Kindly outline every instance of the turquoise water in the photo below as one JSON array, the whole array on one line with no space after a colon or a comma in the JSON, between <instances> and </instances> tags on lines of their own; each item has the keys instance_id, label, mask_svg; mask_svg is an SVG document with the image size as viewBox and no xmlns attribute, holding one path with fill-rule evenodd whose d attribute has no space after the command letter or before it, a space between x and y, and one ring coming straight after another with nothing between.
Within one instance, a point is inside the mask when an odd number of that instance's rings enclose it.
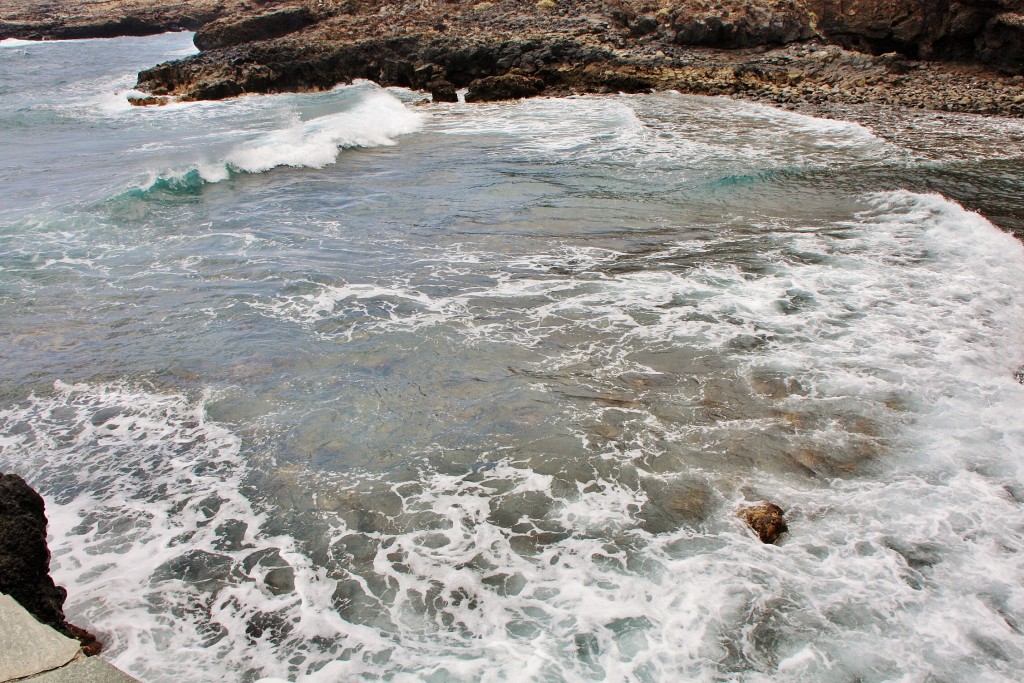
<instances>
[{"instance_id":1,"label":"turquoise water","mask_svg":"<svg viewBox=\"0 0 1024 683\"><path fill-rule=\"evenodd\" d=\"M905 131L898 116L871 129L743 103L675 94L544 99L488 105L422 104L423 95L360 83L326 92L132 109L124 99L138 69L192 51L189 33L140 39L0 44L0 327L0 467L25 476L47 496L56 577L69 588L68 617L102 634L109 659L145 681L281 679L299 681L1012 680L1024 661L1021 503L1024 499L1024 388L1013 376L1024 362L1024 246L958 200L1010 223L1022 212L1024 123L968 117L927 118ZM777 546L762 546L735 514L759 499L786 507L791 531Z\"/></svg>"}]
</instances>

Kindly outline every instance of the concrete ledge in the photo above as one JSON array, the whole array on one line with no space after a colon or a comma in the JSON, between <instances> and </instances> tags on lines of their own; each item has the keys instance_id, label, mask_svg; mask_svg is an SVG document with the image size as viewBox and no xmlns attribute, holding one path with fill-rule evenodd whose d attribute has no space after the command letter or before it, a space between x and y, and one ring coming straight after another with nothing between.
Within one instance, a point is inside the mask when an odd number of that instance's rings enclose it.
<instances>
[{"instance_id":1,"label":"concrete ledge","mask_svg":"<svg viewBox=\"0 0 1024 683\"><path fill-rule=\"evenodd\" d=\"M98 657L82 657L71 662L63 667L23 679L25 683L139 683L137 680L112 666Z\"/></svg>"},{"instance_id":2,"label":"concrete ledge","mask_svg":"<svg viewBox=\"0 0 1024 683\"><path fill-rule=\"evenodd\" d=\"M82 652L80 643L39 622L14 599L4 594L0 594L0 683L11 681L26 681L48 683L137 683L139 682L97 657L86 657Z\"/></svg>"},{"instance_id":3,"label":"concrete ledge","mask_svg":"<svg viewBox=\"0 0 1024 683\"><path fill-rule=\"evenodd\" d=\"M79 642L66 637L49 627L38 622L17 602L9 596L0 594L0 681L7 681L25 677L64 666L78 655L80 648Z\"/></svg>"}]
</instances>

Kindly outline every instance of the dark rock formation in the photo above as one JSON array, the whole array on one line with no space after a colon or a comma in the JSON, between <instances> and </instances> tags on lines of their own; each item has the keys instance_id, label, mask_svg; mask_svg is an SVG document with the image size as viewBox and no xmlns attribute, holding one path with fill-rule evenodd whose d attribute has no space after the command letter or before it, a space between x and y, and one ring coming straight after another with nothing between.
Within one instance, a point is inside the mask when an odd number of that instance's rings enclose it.
<instances>
[{"instance_id":1,"label":"dark rock formation","mask_svg":"<svg viewBox=\"0 0 1024 683\"><path fill-rule=\"evenodd\" d=\"M56 586L49 575L50 556L46 539L46 522L43 499L25 481L16 475L0 474L0 591L11 596L41 622L59 629L64 624L63 603L66 597L66 590Z\"/></svg>"},{"instance_id":2,"label":"dark rock formation","mask_svg":"<svg viewBox=\"0 0 1024 683\"><path fill-rule=\"evenodd\" d=\"M824 0L808 0L807 7L816 14L818 31L825 37L846 47L876 54L898 52L912 58L976 60L1018 70L1024 67L1024 5L1021 0L847 0L840 2Z\"/></svg>"},{"instance_id":3,"label":"dark rock formation","mask_svg":"<svg viewBox=\"0 0 1024 683\"><path fill-rule=\"evenodd\" d=\"M434 102L457 102L458 100L456 87L449 81L443 78L437 78L428 82L426 88L430 93Z\"/></svg>"},{"instance_id":4,"label":"dark rock formation","mask_svg":"<svg viewBox=\"0 0 1024 683\"><path fill-rule=\"evenodd\" d=\"M789 530L784 518L784 511L777 505L770 503L763 503L758 505L751 506L741 509L738 514L755 532L764 544L774 544L782 534Z\"/></svg>"},{"instance_id":5,"label":"dark rock formation","mask_svg":"<svg viewBox=\"0 0 1024 683\"><path fill-rule=\"evenodd\" d=\"M422 2L418 0L349 0L319 4L298 0L197 0L186 9L157 0L112 0L104 5L111 21L136 20L153 29L206 17L195 41L204 52L141 72L137 88L151 95L194 99L221 99L244 94L320 90L357 79L430 91L437 101L455 101L457 89L468 88L468 100L582 93L635 92L666 88L694 94L726 95L794 107L872 103L899 107L1024 116L1024 0L674 0L660 4L646 0L519 0ZM27 37L9 29L13 21L35 26L36 35L63 37L70 31L100 30L100 5L58 1L44 6L25 0L9 0L0 6L0 37Z\"/></svg>"},{"instance_id":6,"label":"dark rock formation","mask_svg":"<svg viewBox=\"0 0 1024 683\"><path fill-rule=\"evenodd\" d=\"M85 654L96 654L103 648L94 635L65 622L63 604L66 597L66 589L55 585L49 574L50 553L47 546L46 533L47 524L43 499L22 478L12 474L0 474L0 591L12 597L38 620L83 643Z\"/></svg>"},{"instance_id":7,"label":"dark rock formation","mask_svg":"<svg viewBox=\"0 0 1024 683\"><path fill-rule=\"evenodd\" d=\"M680 4L672 16L672 26L677 32L674 39L677 44L696 45L723 48L740 48L767 45L779 45L814 37L813 18L803 3L792 0L763 0L756 2L740 0L728 3L714 3L688 0Z\"/></svg>"},{"instance_id":8,"label":"dark rock formation","mask_svg":"<svg viewBox=\"0 0 1024 683\"><path fill-rule=\"evenodd\" d=\"M491 76L474 80L470 83L466 97L466 102L477 102L516 99L534 96L543 91L545 85L542 79L532 76L526 76L514 74L505 74L498 76Z\"/></svg>"},{"instance_id":9,"label":"dark rock formation","mask_svg":"<svg viewBox=\"0 0 1024 683\"><path fill-rule=\"evenodd\" d=\"M1024 64L1024 12L1006 13L997 14L986 22L984 30L975 42L977 56L983 62L1001 65L1013 70L1020 70Z\"/></svg>"},{"instance_id":10,"label":"dark rock formation","mask_svg":"<svg viewBox=\"0 0 1024 683\"><path fill-rule=\"evenodd\" d=\"M199 29L195 34L194 43L199 50L209 50L280 37L299 30L316 22L317 18L307 7L287 7L264 13L240 18L229 16L215 20Z\"/></svg>"},{"instance_id":11,"label":"dark rock formation","mask_svg":"<svg viewBox=\"0 0 1024 683\"><path fill-rule=\"evenodd\" d=\"M109 0L104 2L39 2L32 0L4 0L0 5L0 38L43 39L104 38L123 36L144 36L170 31L194 30L219 17L244 12L243 7L252 7L244 0L191 0L186 3L171 3L161 0Z\"/></svg>"}]
</instances>

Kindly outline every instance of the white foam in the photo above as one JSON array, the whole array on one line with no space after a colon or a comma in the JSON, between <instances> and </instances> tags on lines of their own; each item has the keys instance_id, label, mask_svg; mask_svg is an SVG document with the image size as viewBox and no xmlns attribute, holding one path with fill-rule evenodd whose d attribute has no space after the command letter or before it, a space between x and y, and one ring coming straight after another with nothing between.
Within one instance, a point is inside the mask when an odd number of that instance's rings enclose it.
<instances>
[{"instance_id":1,"label":"white foam","mask_svg":"<svg viewBox=\"0 0 1024 683\"><path fill-rule=\"evenodd\" d=\"M204 397L196 401L180 395L158 393L124 384L94 385L57 383L48 396L36 396L0 413L0 462L4 468L59 491L47 496L54 575L72 595L66 606L69 619L99 633L113 662L145 680L172 680L181 675L197 681L223 666L240 670L262 660L275 662L272 643L254 643L240 651L248 620L257 612L285 610L318 582L316 572L286 538L268 538L259 532L264 519L240 492L247 469L240 457L238 437L205 418ZM246 570L241 562L256 551L277 549L296 574L297 594L277 597L268 592L262 581L267 570L259 565ZM195 558L203 555L214 560L210 584L191 582L205 571ZM232 525L245 527L237 539L225 530ZM175 675L161 657L177 658ZM187 660L176 654L189 651Z\"/></svg>"},{"instance_id":2,"label":"white foam","mask_svg":"<svg viewBox=\"0 0 1024 683\"><path fill-rule=\"evenodd\" d=\"M32 477L49 493L56 573L70 589L69 615L111 639L114 661L147 680L257 679L331 682L362 677L401 681L610 680L838 681L941 677L957 680L1012 680L1024 659L1024 545L1019 502L1024 486L1023 388L1011 378L1024 361L1024 247L980 217L939 196L894 192L861 197L845 220L822 225L795 209L777 223L659 245L659 249L595 248L581 238L530 240L524 249L488 250L487 240L425 248L410 268L292 280L249 305L322 341L329 354L344 355L359 332L379 349L410 331L417 344L439 329L455 351L490 350L499 375L510 355L523 375L538 375L529 400L544 404L544 425L454 464L440 446L400 456L409 467L381 474L317 472L315 466L273 469L262 444L205 417L206 398L127 383L58 385L0 412L0 463ZM531 162L625 164L625 176L666 163L714 174L718 165L840 164L896 152L861 129L758 108L670 95L651 98L586 98L440 110L430 127L501 140L491 151ZM207 181L287 165L330 164L345 144L385 144L419 125L387 101L371 107L284 125L193 168ZM677 481L706 483L713 492L701 517L658 530L642 520L644 506L662 503L650 482L672 486ZM763 546L735 515L737 507L757 496L786 506L792 531L780 546ZM268 566L243 567L251 552L275 548L295 573L295 592L275 595L267 588ZM189 550L226 558L227 580L205 586L181 558ZM40 259L45 268L96 269L80 250ZM767 371L803 388L769 397L756 382ZM622 389L627 371L668 382L662 391ZM245 522L244 549L226 546L222 522ZM243 494L256 470L271 484L254 502ZM287 524L290 531L321 550L315 562L296 539L271 536ZM293 524L291 501L306 496L316 509ZM796 467L773 461L800 447L810 454ZM744 262L715 248L742 238ZM544 432L571 434L582 446L541 439ZM244 231L208 233L251 247ZM661 370L654 355L693 356ZM713 395L713 379L729 385L724 397ZM254 636L260 622L286 626ZM615 416L622 428L594 435ZM180 262L187 271L201 258L192 253Z\"/></svg>"},{"instance_id":3,"label":"white foam","mask_svg":"<svg viewBox=\"0 0 1024 683\"><path fill-rule=\"evenodd\" d=\"M437 119L434 129L443 134L500 136L511 138L515 147L497 150L504 158L539 155L547 161L589 162L661 172L671 171L685 175L728 172L753 173L775 169L829 167L837 162L837 151L872 161L884 158L907 158L906 152L874 135L869 129L856 123L815 118L760 105L726 99L663 93L652 96L593 96L551 100L539 99L475 106L473 110L451 109Z\"/></svg>"},{"instance_id":4,"label":"white foam","mask_svg":"<svg viewBox=\"0 0 1024 683\"><path fill-rule=\"evenodd\" d=\"M653 535L638 528L636 513L649 500L644 491L602 478L567 495L524 463L502 463L478 477L428 475L415 487L396 486L406 515L433 514L437 522L410 522L414 530L385 534L372 567L359 576L387 576L397 596L382 606L402 635L402 645L390 651L391 670L455 680L557 679L708 680L740 670L748 680L889 680L909 670L964 679L1010 677L1024 655L1024 638L1015 626L1024 616L1024 556L1018 504L1006 491L1024 482L1024 430L1018 416L1024 389L1010 375L1024 360L1023 246L979 216L939 196L892 192L865 197L862 212L828 231L789 233L792 247L821 259L788 259L784 250L766 252L775 266L755 275L711 261L690 270L601 272L626 254L606 251L543 254L513 262L523 277L502 279L510 264L482 254L468 259L464 247L456 268L493 268L494 286L447 297L428 297L405 282L330 292L311 309L330 316L349 301L398 297L462 323L472 337L474 313L508 304L510 322L487 326L487 338L536 346L550 333L564 341L566 326L589 330L576 349L561 348L552 362L568 365L608 348L658 350L688 346L722 348L738 333L767 333L773 340L760 352L737 356L741 378L769 368L805 382L809 394L779 399L783 407L831 411L831 421L796 436L852 449L860 436L838 423L847 402L853 415L884 416L898 436L883 440L883 475L821 481L786 475L715 468L701 472L728 501L704 526ZM762 546L732 515L748 485L767 492L789 510L792 533L782 547ZM722 439L766 433L772 421L739 419L695 426L650 416L628 428L684 443L687 430L700 429L709 457ZM524 483L556 499L540 530L534 517L512 532L489 514ZM372 656L332 665L309 681L372 673ZM651 450L590 443L614 462L643 462ZM518 550L512 539L553 532L532 554ZM798 313L778 306L797 290L809 299ZM595 379L625 370L613 364L593 371ZM430 606L422 607L424 595L448 596ZM340 523L334 533L339 540L353 531ZM903 408L888 405L894 394L908 402ZM666 261L672 250L648 256ZM524 306L523 297L547 299Z\"/></svg>"},{"instance_id":5,"label":"white foam","mask_svg":"<svg viewBox=\"0 0 1024 683\"><path fill-rule=\"evenodd\" d=\"M11 38L0 40L0 48L10 48L23 47L37 44L44 41L34 41Z\"/></svg>"},{"instance_id":6,"label":"white foam","mask_svg":"<svg viewBox=\"0 0 1024 683\"><path fill-rule=\"evenodd\" d=\"M204 181L214 183L227 179L232 172L260 173L282 166L320 168L335 163L341 150L349 148L390 146L396 144L395 137L413 133L421 129L425 114L408 110L396 97L382 90L366 91L357 104L348 110L296 123L286 128L262 134L252 141L236 146L222 159L202 162L187 170L153 176L142 188L147 189L159 180L172 180L186 176L191 171L195 170Z\"/></svg>"},{"instance_id":7,"label":"white foam","mask_svg":"<svg viewBox=\"0 0 1024 683\"><path fill-rule=\"evenodd\" d=\"M824 266L781 259L760 277L752 277L734 265L709 262L689 270L652 268L615 275L603 271L630 256L612 251L577 247L508 261L481 253L467 259L467 248L438 255L435 285L443 285L459 274L473 273L493 282L440 297L402 279L361 284L313 285L310 291L252 305L270 315L312 328L319 322L333 320L343 324L320 333L350 337L357 323L362 329L414 329L437 325L460 326L467 338L537 346L548 336L572 327L581 340L577 353L564 353L557 362L568 365L594 352L594 339L603 339L601 354L637 348L670 350L680 344L722 348L741 335L774 339L769 357L753 356L749 363L804 375L808 382L824 381L819 391L864 390L870 383L877 392L897 389L915 362L930 363L938 352L955 357L989 348L967 343L976 333L945 323L960 299L969 299L967 319L978 321L1006 309L1017 264L1005 256L1021 252L1019 244L984 220L939 197L894 193L869 198L877 206L845 226L850 232L835 239L827 234L795 233L788 239L793 250L827 257ZM666 262L692 253L693 245L684 242L647 258ZM812 303L797 316L782 305L798 295ZM965 240L985 266L952 258L964 249ZM925 337L907 328L907 320L916 319L929 330ZM1000 364L1004 369L1016 362L1012 344ZM1011 314L1004 320L984 324L1019 328ZM609 374L626 370L620 361L608 365ZM829 351L822 359L820 344L827 339Z\"/></svg>"}]
</instances>

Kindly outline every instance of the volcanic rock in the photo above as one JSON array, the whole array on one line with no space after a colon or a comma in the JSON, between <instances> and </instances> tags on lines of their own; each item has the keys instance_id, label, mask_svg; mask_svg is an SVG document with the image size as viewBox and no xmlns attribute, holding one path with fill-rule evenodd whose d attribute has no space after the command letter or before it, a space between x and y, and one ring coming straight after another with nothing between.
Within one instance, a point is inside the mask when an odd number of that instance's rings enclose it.
<instances>
[{"instance_id":1,"label":"volcanic rock","mask_svg":"<svg viewBox=\"0 0 1024 683\"><path fill-rule=\"evenodd\" d=\"M458 102L457 90L454 84L447 80L439 78L430 81L427 85L427 89L431 94L433 101L438 102Z\"/></svg>"},{"instance_id":2,"label":"volcanic rock","mask_svg":"<svg viewBox=\"0 0 1024 683\"><path fill-rule=\"evenodd\" d=\"M143 36L172 31L194 30L221 16L237 16L251 9L248 0L192 0L188 2L172 3L161 0L115 0L104 2L79 2L63 1L39 2L35 0L4 0L0 5L0 39L15 38L35 40L47 39L111 38L121 36Z\"/></svg>"},{"instance_id":3,"label":"volcanic rock","mask_svg":"<svg viewBox=\"0 0 1024 683\"><path fill-rule=\"evenodd\" d=\"M203 52L142 71L136 89L153 96L171 95L183 100L220 99L246 94L323 90L358 79L432 92L435 101L453 101L455 90L472 86L469 100L662 90L737 97L820 113L823 107L867 104L1024 117L1023 91L1016 75L1024 70L1024 0L848 0L842 3L810 0L670 0L660 4L647 0L561 0L551 3L520 0L425 2L418 0L346 0L342 2L197 0L189 11L169 8L162 0L125 0L107 3L72 3L60 0L42 5L25 0L0 2L0 37L66 37L70 31L108 35L100 20L141 22L147 30L206 17L196 39ZM123 32L137 32L125 24Z\"/></svg>"},{"instance_id":4,"label":"volcanic rock","mask_svg":"<svg viewBox=\"0 0 1024 683\"><path fill-rule=\"evenodd\" d=\"M44 500L22 478L12 474L0 474L0 591L11 596L41 622L61 630L64 623L63 604L67 591L55 585L49 574L50 555L46 539L47 522L44 511Z\"/></svg>"},{"instance_id":5,"label":"volcanic rock","mask_svg":"<svg viewBox=\"0 0 1024 683\"><path fill-rule=\"evenodd\" d=\"M674 42L685 45L698 45L722 48L739 48L763 45L779 45L812 38L815 34L812 17L803 3L792 0L762 0L755 2L741 0L723 4L716 4L694 0L687 0L679 4L673 16L672 27L677 31Z\"/></svg>"},{"instance_id":6,"label":"volcanic rock","mask_svg":"<svg viewBox=\"0 0 1024 683\"><path fill-rule=\"evenodd\" d=\"M1020 70L1024 65L1024 2L1020 0L954 0L938 3L928 0L848 0L838 3L827 0L808 0L806 5L817 17L817 28L821 35L848 48L879 54L896 51L913 58L978 60Z\"/></svg>"},{"instance_id":7,"label":"volcanic rock","mask_svg":"<svg viewBox=\"0 0 1024 683\"><path fill-rule=\"evenodd\" d=\"M129 95L127 99L129 104L133 106L165 106L170 103L171 103L172 99L165 96L133 96Z\"/></svg>"},{"instance_id":8,"label":"volcanic rock","mask_svg":"<svg viewBox=\"0 0 1024 683\"><path fill-rule=\"evenodd\" d=\"M47 523L43 499L20 476L0 473L0 591L12 597L39 621L83 643L86 654L97 654L102 648L96 637L84 630L67 623L63 611L66 589L55 585L49 574L50 555L46 538Z\"/></svg>"},{"instance_id":9,"label":"volcanic rock","mask_svg":"<svg viewBox=\"0 0 1024 683\"><path fill-rule=\"evenodd\" d=\"M205 25L196 32L193 41L197 48L204 51L247 43L277 38L299 30L313 23L318 19L307 7L287 7L251 16L239 18L232 16L223 17Z\"/></svg>"},{"instance_id":10,"label":"volcanic rock","mask_svg":"<svg viewBox=\"0 0 1024 683\"><path fill-rule=\"evenodd\" d=\"M474 80L470 84L465 98L467 102L477 102L516 99L535 96L544 90L544 82L541 78L513 74L497 75Z\"/></svg>"}]
</instances>

